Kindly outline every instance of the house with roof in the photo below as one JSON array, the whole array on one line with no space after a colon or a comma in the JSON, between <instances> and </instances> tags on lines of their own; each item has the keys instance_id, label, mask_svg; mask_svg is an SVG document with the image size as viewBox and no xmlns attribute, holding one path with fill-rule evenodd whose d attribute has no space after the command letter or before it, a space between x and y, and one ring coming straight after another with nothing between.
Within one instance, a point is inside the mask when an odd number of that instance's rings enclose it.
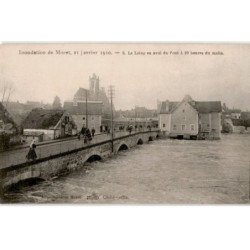
<instances>
[{"instance_id":1,"label":"house with roof","mask_svg":"<svg viewBox=\"0 0 250 250\"><path fill-rule=\"evenodd\" d=\"M74 99L73 101L66 101L64 102L64 106L63 108L72 116L73 120L76 125L77 131L81 130L83 126L87 127L90 129L94 128L97 134L98 133L100 132L100 128L102 124L102 113L103 103L100 101L88 101L78 100Z\"/></svg>"},{"instance_id":2,"label":"house with roof","mask_svg":"<svg viewBox=\"0 0 250 250\"><path fill-rule=\"evenodd\" d=\"M221 113L222 109L220 101L213 101L205 102L195 101L188 95L186 95L181 102L171 102L167 100L161 103L161 106L159 116L159 127L162 132L166 135L173 138L186 139L220 139L221 135Z\"/></svg>"},{"instance_id":3,"label":"house with roof","mask_svg":"<svg viewBox=\"0 0 250 250\"><path fill-rule=\"evenodd\" d=\"M64 110L47 109L37 108L31 111L24 120L22 124L24 138L28 141L35 139L37 141L43 141L52 140L69 136L76 134L76 126L72 117L69 113Z\"/></svg>"}]
</instances>

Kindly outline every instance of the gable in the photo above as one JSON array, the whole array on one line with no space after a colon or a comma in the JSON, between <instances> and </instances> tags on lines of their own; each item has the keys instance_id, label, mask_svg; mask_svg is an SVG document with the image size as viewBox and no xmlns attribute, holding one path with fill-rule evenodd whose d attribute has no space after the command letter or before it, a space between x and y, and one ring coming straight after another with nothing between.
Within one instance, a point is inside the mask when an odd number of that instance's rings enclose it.
<instances>
[{"instance_id":1,"label":"gable","mask_svg":"<svg viewBox=\"0 0 250 250\"><path fill-rule=\"evenodd\" d=\"M168 114L172 112L178 105L180 102L168 102L168 108L167 106L167 102L165 101L164 100L161 104L160 110L160 114Z\"/></svg>"},{"instance_id":2,"label":"gable","mask_svg":"<svg viewBox=\"0 0 250 250\"><path fill-rule=\"evenodd\" d=\"M185 114L190 113L198 114L197 110L189 103L184 101L180 103L179 104L172 112L172 114L181 113Z\"/></svg>"}]
</instances>

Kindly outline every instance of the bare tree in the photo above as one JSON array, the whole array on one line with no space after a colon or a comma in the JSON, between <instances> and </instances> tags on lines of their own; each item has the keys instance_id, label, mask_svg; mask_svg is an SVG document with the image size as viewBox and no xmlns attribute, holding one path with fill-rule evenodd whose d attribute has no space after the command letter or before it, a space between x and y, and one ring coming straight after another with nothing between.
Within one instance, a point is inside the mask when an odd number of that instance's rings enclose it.
<instances>
[{"instance_id":1,"label":"bare tree","mask_svg":"<svg viewBox=\"0 0 250 250\"><path fill-rule=\"evenodd\" d=\"M0 80L0 87L1 101L3 104L4 102L6 106L7 106L11 96L14 91L14 87L13 82L10 81L4 78L3 78L1 79Z\"/></svg>"}]
</instances>

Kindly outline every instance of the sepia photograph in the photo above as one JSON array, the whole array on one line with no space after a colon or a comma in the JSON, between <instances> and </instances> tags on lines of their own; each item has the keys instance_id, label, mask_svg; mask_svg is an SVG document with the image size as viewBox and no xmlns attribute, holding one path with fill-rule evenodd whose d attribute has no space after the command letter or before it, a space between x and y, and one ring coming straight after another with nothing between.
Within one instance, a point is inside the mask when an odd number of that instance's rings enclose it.
<instances>
[{"instance_id":1,"label":"sepia photograph","mask_svg":"<svg viewBox=\"0 0 250 250\"><path fill-rule=\"evenodd\" d=\"M250 44L238 43L91 43L5 43L0 45L0 203L5 204L136 204L140 205L149 204L250 204Z\"/></svg>"}]
</instances>

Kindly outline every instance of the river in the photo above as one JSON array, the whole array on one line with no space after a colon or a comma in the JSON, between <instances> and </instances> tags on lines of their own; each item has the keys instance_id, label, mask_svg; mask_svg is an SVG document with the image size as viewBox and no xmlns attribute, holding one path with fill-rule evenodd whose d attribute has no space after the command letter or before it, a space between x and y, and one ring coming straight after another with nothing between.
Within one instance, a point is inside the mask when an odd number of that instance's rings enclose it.
<instances>
[{"instance_id":1,"label":"river","mask_svg":"<svg viewBox=\"0 0 250 250\"><path fill-rule=\"evenodd\" d=\"M104 161L89 163L78 170L73 172L66 176L49 181L45 181L32 186L23 187L18 190L8 192L3 202L12 203L63 203L106 204L240 204L249 203L250 150L250 135L229 134L222 136L222 140L214 141L199 141L162 139L138 146L126 151L122 151L117 155Z\"/></svg>"}]
</instances>

